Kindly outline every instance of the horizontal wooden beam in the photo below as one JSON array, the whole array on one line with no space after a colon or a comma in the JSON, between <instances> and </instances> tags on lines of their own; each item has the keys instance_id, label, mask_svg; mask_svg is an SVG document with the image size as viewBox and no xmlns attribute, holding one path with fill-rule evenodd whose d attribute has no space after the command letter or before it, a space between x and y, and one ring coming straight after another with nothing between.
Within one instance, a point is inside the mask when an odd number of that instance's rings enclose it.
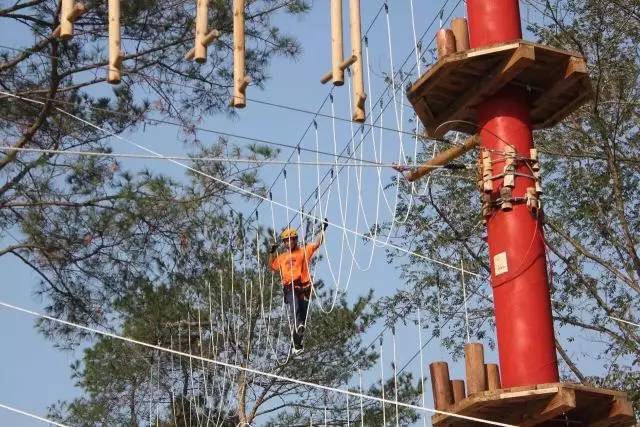
<instances>
[{"instance_id":1,"label":"horizontal wooden beam","mask_svg":"<svg viewBox=\"0 0 640 427\"><path fill-rule=\"evenodd\" d=\"M441 152L436 155L431 159L415 169L409 170L409 173L405 177L408 181L412 182L424 176L434 169L445 165L451 161L478 146L480 142L479 136L475 135L466 139L463 143ZM397 166L393 168L399 171L404 171L404 167Z\"/></svg>"},{"instance_id":2,"label":"horizontal wooden beam","mask_svg":"<svg viewBox=\"0 0 640 427\"><path fill-rule=\"evenodd\" d=\"M532 427L554 418L575 408L576 406L576 400L575 391L571 389L563 389L565 388L559 390L557 394L550 399L542 401L536 405L531 405L531 409L523 416L523 420L519 423L519 427Z\"/></svg>"},{"instance_id":3,"label":"horizontal wooden beam","mask_svg":"<svg viewBox=\"0 0 640 427\"><path fill-rule=\"evenodd\" d=\"M589 424L590 427L608 427L622 425L632 425L635 421L635 417L633 407L630 401L626 399L614 399L604 417L592 420Z\"/></svg>"},{"instance_id":4,"label":"horizontal wooden beam","mask_svg":"<svg viewBox=\"0 0 640 427\"><path fill-rule=\"evenodd\" d=\"M210 45L211 43L219 38L221 34L219 30L213 29L205 35L202 41L203 45L206 46ZM193 60L195 56L195 46L185 54L184 58L189 61Z\"/></svg>"},{"instance_id":5,"label":"horizontal wooden beam","mask_svg":"<svg viewBox=\"0 0 640 427\"><path fill-rule=\"evenodd\" d=\"M339 64L339 68L342 72L348 68L356 62L358 58L354 54ZM333 71L330 71L326 73L321 77L321 83L324 84L328 82L332 79L333 75Z\"/></svg>"},{"instance_id":6,"label":"horizontal wooden beam","mask_svg":"<svg viewBox=\"0 0 640 427\"><path fill-rule=\"evenodd\" d=\"M550 105L555 105L554 101L560 94L576 84L581 88L580 82L588 78L587 65L583 58L570 57L566 66L563 77L555 81L553 85L537 97L532 103L532 109L531 116L536 117L548 110ZM550 116L552 120L556 115L555 113ZM554 122L548 121L550 125ZM574 104L571 108L575 108ZM589 96L591 96L588 89Z\"/></svg>"},{"instance_id":7,"label":"horizontal wooden beam","mask_svg":"<svg viewBox=\"0 0 640 427\"><path fill-rule=\"evenodd\" d=\"M566 104L560 109L546 118L543 122L534 124L534 129L542 129L547 128L556 124L573 112L582 105L588 102L593 97L590 87L588 88L581 85L582 95L578 96L572 101ZM539 114L539 110L533 110L531 116L533 119Z\"/></svg>"}]
</instances>

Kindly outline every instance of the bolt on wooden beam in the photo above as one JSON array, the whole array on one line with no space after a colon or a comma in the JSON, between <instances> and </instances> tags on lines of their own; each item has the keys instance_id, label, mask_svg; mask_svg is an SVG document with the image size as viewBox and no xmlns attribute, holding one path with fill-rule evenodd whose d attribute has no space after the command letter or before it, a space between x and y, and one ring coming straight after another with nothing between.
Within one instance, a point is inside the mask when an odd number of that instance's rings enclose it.
<instances>
[{"instance_id":1,"label":"bolt on wooden beam","mask_svg":"<svg viewBox=\"0 0 640 427\"><path fill-rule=\"evenodd\" d=\"M108 25L109 47L109 62L107 76L107 82L111 84L119 84L121 80L121 70L123 58L121 47L120 5L120 0L108 0Z\"/></svg>"},{"instance_id":2,"label":"bolt on wooden beam","mask_svg":"<svg viewBox=\"0 0 640 427\"><path fill-rule=\"evenodd\" d=\"M234 0L233 5L233 28L234 50L234 93L231 105L236 108L244 108L246 105L246 88L251 80L245 74L245 18L244 14L245 8L245 0Z\"/></svg>"}]
</instances>

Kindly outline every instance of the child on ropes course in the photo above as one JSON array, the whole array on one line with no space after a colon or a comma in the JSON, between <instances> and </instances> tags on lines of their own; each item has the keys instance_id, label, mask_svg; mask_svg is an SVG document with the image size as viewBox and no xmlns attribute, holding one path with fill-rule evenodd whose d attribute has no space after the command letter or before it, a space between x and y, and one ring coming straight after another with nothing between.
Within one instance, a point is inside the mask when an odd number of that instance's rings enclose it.
<instances>
[{"instance_id":1,"label":"child on ropes course","mask_svg":"<svg viewBox=\"0 0 640 427\"><path fill-rule=\"evenodd\" d=\"M324 232L328 226L328 222L325 217L320 232L312 242L303 246L298 246L298 232L292 228L285 229L280 235L280 240L285 249L283 253L277 254L280 243L275 243L271 246L269 256L269 264L272 270L279 271L283 288L284 300L288 307L289 315L293 328L293 347L292 352L295 356L303 351L303 338L307 313L312 287L312 283L309 271L309 265L314 254L323 242L324 238Z\"/></svg>"}]
</instances>

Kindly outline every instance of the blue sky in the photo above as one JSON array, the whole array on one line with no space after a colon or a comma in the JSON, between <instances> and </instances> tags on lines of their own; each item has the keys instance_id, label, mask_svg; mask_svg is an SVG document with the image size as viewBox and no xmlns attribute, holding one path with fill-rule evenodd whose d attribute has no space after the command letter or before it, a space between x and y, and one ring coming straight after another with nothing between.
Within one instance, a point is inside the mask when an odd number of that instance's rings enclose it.
<instances>
[{"instance_id":1,"label":"blue sky","mask_svg":"<svg viewBox=\"0 0 640 427\"><path fill-rule=\"evenodd\" d=\"M319 83L320 76L330 68L329 2L316 1L310 14L300 18L284 16L277 19L283 29L297 37L303 46L303 54L294 62L280 58L274 59L270 72L271 77L263 91L250 87L247 93L249 99L247 108L231 119L222 115L208 118L201 126L295 145L313 117L308 114L289 111L252 102L251 98L316 111L330 88ZM69 365L79 355L57 350L35 331L33 319L22 314L0 309L0 334L5 338L0 371L0 402L41 415L46 412L46 407L57 400L70 399L78 394L70 377ZM383 248L375 248L370 269L366 267L373 247L332 227L329 231L324 262L319 266L318 273L332 287L334 275L339 287L355 297L373 287L377 297L389 294L403 285L398 278L398 271L386 263ZM365 220L371 225L379 211L379 221L390 219L396 191L392 188L386 191L390 210L383 198L378 198L378 171L367 167L357 176L358 169L351 168L332 185L327 215L332 222L341 223L362 233L366 231ZM389 72L391 56L396 69L409 54L414 46L409 0L389 0L390 50L385 12L378 17L368 33L371 80L366 75L365 88L372 100L376 100L385 88L384 75ZM5 274L0 299L40 311L43 302L32 295L38 278L14 258L0 256L0 270ZM279 178L274 187L274 200L294 206L314 191L318 174L323 175L329 167L301 166L299 184L297 165L287 167L287 181ZM376 129L374 142L370 135L363 151L365 159L374 159L373 143L383 148L378 155L386 163L398 161L401 146L409 156L413 154L414 142L410 136ZM149 127L126 137L164 154L184 154L186 149L179 140L176 127ZM407 120L413 116L401 88L395 101L385 112L379 124L393 129L401 122L407 132L413 131ZM429 43L438 26L436 15L443 2L414 0L416 30L419 36L435 17L436 23L425 39ZM402 365L418 347L413 326L399 331L398 364ZM167 162L143 160L129 160L123 163L128 168L149 167L178 178L183 176L185 170ZM318 143L321 150L334 151L333 123L330 119L318 118ZM346 85L334 90L335 116L350 117L349 91ZM367 29L383 3L377 0L362 0L362 27ZM347 123L335 121L335 143L339 151L349 142L353 128ZM0 411L0 424L19 427L37 425L38 421ZM3 26L3 43L19 48L28 46L33 37L16 32L9 35ZM435 343L424 352L425 362L450 357ZM460 1L449 0L444 15L465 16ZM270 185L281 166L266 166L260 174ZM287 210L274 206L274 222L277 228L284 226ZM260 221L268 224L272 222L271 205L263 203L259 212ZM302 147L315 148L315 132L313 127L302 142ZM114 139L114 152L140 152ZM237 208L246 214L252 211L256 202L238 202ZM385 169L380 177L383 185L389 182L392 172ZM461 363L451 365L456 377L462 377ZM355 248L357 264L352 267L352 257L347 241ZM302 152L302 161L315 161L315 154ZM214 134L199 135L203 142L215 142ZM407 73L416 62L412 55L404 68ZM387 335L385 351L388 370L390 342ZM345 52L348 48L348 31L345 25ZM322 113L332 114L330 105L326 105ZM284 148L281 157L286 160L290 152ZM491 353L486 359L494 361L498 358ZM411 367L417 374L419 366L414 362ZM417 77L414 69L411 81ZM240 145L244 141L231 139ZM320 161L331 161L329 156ZM428 395L427 406L432 406ZM345 6L345 21L348 16ZM366 217L360 210L363 206ZM3 243L10 237L4 236Z\"/></svg>"}]
</instances>

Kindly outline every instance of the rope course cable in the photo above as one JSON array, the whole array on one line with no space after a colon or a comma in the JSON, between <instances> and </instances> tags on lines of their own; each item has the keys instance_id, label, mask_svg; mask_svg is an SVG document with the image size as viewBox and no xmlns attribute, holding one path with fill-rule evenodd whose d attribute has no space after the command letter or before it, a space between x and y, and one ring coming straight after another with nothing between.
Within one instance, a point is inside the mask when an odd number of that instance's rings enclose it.
<instances>
[{"instance_id":1,"label":"rope course cable","mask_svg":"<svg viewBox=\"0 0 640 427\"><path fill-rule=\"evenodd\" d=\"M8 303L0 300L0 306L39 318L82 330L87 332L133 344L139 345L147 348L173 354L187 358L191 360L201 360L209 363L234 369L240 372L253 374L323 390L329 392L333 392L354 397L366 399L397 406L418 411L446 415L461 419L505 427L517 427L513 425L502 423L480 418L461 415L393 400L384 399L374 396L359 393L351 390L338 388L301 380L258 370L245 366L224 362L216 359L200 357L200 356L152 344L139 340L79 324L50 316L17 306Z\"/></svg>"},{"instance_id":2,"label":"rope course cable","mask_svg":"<svg viewBox=\"0 0 640 427\"><path fill-rule=\"evenodd\" d=\"M276 160L229 157L211 157L189 156L167 155L158 156L129 153L118 153L98 151L48 149L21 147L16 147L0 145L0 151L9 152L14 151L19 152L85 156L157 160L176 160L198 162L231 163L243 163L265 165L287 165L310 166L331 166L335 164L334 162L321 162L301 161L291 162ZM357 160L350 163L341 164L346 167L364 167L375 168L390 167L394 165L393 163L378 163L372 160ZM433 166L433 169L448 169L444 166ZM474 166L470 164L465 166L468 170Z\"/></svg>"},{"instance_id":3,"label":"rope course cable","mask_svg":"<svg viewBox=\"0 0 640 427\"><path fill-rule=\"evenodd\" d=\"M301 229L305 218L313 221L314 232L317 221L324 219L329 206L332 184L337 181L337 193L341 224L329 223L341 231L342 238L337 278L329 262L329 270L336 286L335 293L329 312L333 310L342 280L342 268L345 242L351 255L351 263L344 291L348 287L354 264L360 269L360 264L356 259L356 242L359 237L367 239L373 243L369 263L366 268L370 267L376 245L386 246L392 249L460 272L462 284L464 313L467 341L470 340L467 300L472 297L466 295L465 273L480 278L485 278L481 274L466 271L461 258L460 267L447 263L390 243L391 233L395 224L398 205L399 179L396 180L395 204L392 209L383 187L380 175L381 168L391 167L393 164L382 163L382 131L396 132L399 139L398 163L407 161L404 149L403 135L410 135L415 138L413 162L415 166L418 140L426 140L418 134L419 126L417 120L415 132L408 132L403 130L404 116L404 104L396 99L397 92L402 86L409 74L405 76L396 88L396 75L402 76L402 71L407 59L398 70L394 71L388 4L384 1L374 19L367 29L364 38L380 15L384 8L386 12L387 28L390 56L391 82L386 86L379 99L380 103L380 111L375 120L369 117L371 123L359 126L360 131L353 132L353 121L336 115L334 108L334 101L331 90L316 112L300 108L273 103L268 101L252 100L257 103L265 105L306 114L313 114L313 118L306 128L296 145L279 144L275 142L268 142L264 139L241 136L194 127L195 129L252 141L281 146L293 149L286 161L264 159L266 160L219 157L205 157L173 156L163 155L118 135L59 108L57 110L85 124L103 132L110 136L128 143L152 154L148 155L91 151L63 150L54 150L34 148L16 148L9 146L0 146L0 151L9 152L25 152L69 155L100 156L120 158L166 160L221 183L227 186L238 193L258 198L258 203L248 218L258 220L258 210L264 200L270 202L271 213L274 235L276 228L275 224L274 205L285 209L289 225L299 216ZM204 357L202 345L203 339L202 326L200 322L200 308L198 308L198 331L200 347L199 356L195 355L189 339L188 352L183 352L180 347L180 328L178 332L179 338L178 350L173 349L173 335L170 348L154 345L123 336L66 321L25 309L0 301L0 305L6 308L15 310L44 319L81 329L86 331L154 349L157 355L157 392L152 389L149 404L149 422L152 423L152 412L155 404L155 424L159 422L158 402L155 395L159 395L160 383L160 352L168 352L171 356L171 369L173 374L173 358L175 354L180 357L180 366L182 366L182 357L188 357L191 385L191 390L195 390L194 377L199 375L197 366L194 374L193 360L200 362L203 381L199 383L201 394L204 386L205 401L209 401L209 393L213 401L213 385L210 394L207 388L207 376L205 364L209 363L213 365L210 369L223 369L226 374L229 370L237 373L260 375L332 392L344 394L346 400L347 426L350 422L349 409L349 396L360 398L360 411L361 425L364 425L363 399L373 400L382 404L383 420L386 424L385 404L395 405L395 413L396 425L399 425L399 417L398 406L419 411L423 414L423 422L426 427L426 420L425 413L439 413L488 424L504 426L509 425L471 417L460 416L442 411L438 411L425 407L424 378L422 356L422 351L434 337L434 334L423 346L420 310L418 308L418 318L419 350L398 372L396 356L395 326L392 330L393 344L393 361L395 398L393 400L385 399L384 369L382 359L382 338L380 342L381 398L364 394L362 390L362 374L359 369L359 393L355 392L312 383L253 369L239 364L238 359L238 352L234 351L235 358L233 364L227 351L226 356L226 361ZM283 180L285 197L285 202L281 203L273 200L269 197L249 191L231 183L207 174L183 163L182 161L222 162L245 163L267 165L284 165L269 188L268 193L273 189L280 176L284 176ZM361 211L368 229L369 227L362 199L362 168L377 168L378 178L376 213L376 221L372 224L377 224L379 219L380 192L382 194L388 210L392 211L390 231L384 240L379 240L377 228L372 235L360 233L358 229ZM421 383L422 395L422 406L398 402L398 376L415 358L418 353L420 357ZM319 117L331 119L333 128L333 141L334 153L318 151L318 132L316 120ZM276 337L275 344L271 341L269 332L271 324L273 293L269 301L268 318L265 314L263 302L263 288L265 277L257 278L260 290L260 309L266 332L265 339L280 364L277 352L279 333ZM317 185L315 189L303 203L302 199L301 170L303 165L316 167ZM355 183L358 193L356 224L353 229L347 227L347 219L349 212L351 172L354 167L359 169L355 173ZM298 166L298 206L294 209L289 201L286 165ZM248 287L250 292L247 300L247 276L245 268L246 244L243 235L242 240L243 249L242 260L244 302L245 316L252 320L251 314L253 297L253 286ZM342 151L338 153L337 148L335 121L348 122L351 128L351 135ZM424 53L418 51L427 30L423 34L418 42L416 38L413 5L413 0L411 0L411 11L413 30L414 48L409 57L415 52L416 64L411 71L417 67L419 74L421 61ZM396 129L383 126L383 114L392 101L394 106L396 122ZM368 133L372 135L375 160L364 160L362 147ZM237 343L240 325L235 323L231 326L222 311L221 318L222 322L227 324L229 333L223 333L223 340L228 348L232 328ZM242 309L240 300L234 309L234 279L233 274L235 267L233 256L231 256L231 318ZM306 149L301 146L311 127L315 126L316 142L316 150ZM224 380L222 384L218 384L219 397L218 418L221 416L223 400L228 400L228 388L223 399L222 395L225 390ZM346 195L344 199L344 205L339 175L344 168L348 168L347 173ZM43 103L19 94L0 91L5 96L29 102ZM315 153L316 161L302 161L300 151ZM256 257L260 261L260 236L256 226ZM378 159L375 141L375 130L380 130L379 147L380 160ZM330 98L332 111L330 115L321 112L325 104ZM179 123L172 123L168 121L142 118L146 121L181 126ZM329 169L320 182L319 173L319 166L328 166ZM613 320L638 327L638 324L611 316L606 316ZM319 162L318 155L324 155L332 157L334 162ZM445 7L450 0L446 0L443 6L439 9L440 25L441 27ZM384 95L392 89L392 96L384 107L382 102ZM447 325L460 308L440 326L440 315L438 315L438 328ZM284 301L281 306L278 332L282 329L282 316L284 312ZM209 284L209 316L212 323L211 288ZM174 400L175 396L172 383L171 387L172 409L176 420ZM315 203L305 213L305 207L315 193ZM331 177L324 191L320 194L321 185L330 174ZM186 396L181 395L182 413L185 418L184 400ZM247 347L247 355L251 344L251 334L248 332ZM378 102L374 103L369 99L371 115ZM211 412L211 404L204 424L208 425ZM191 337L191 320L188 316L188 333ZM410 196L412 202L415 187L412 182ZM197 424L201 425L200 414L196 410ZM321 310L327 313L318 297L317 301ZM151 366L150 383L153 383L154 370ZM327 409L325 405L324 412L325 426L327 423ZM194 397L193 392L188 399L190 408ZM353 234L353 248L347 234ZM217 354L211 339L212 355ZM222 273L220 273L221 300L222 298ZM288 318L289 333L292 333L292 325ZM22 412L0 405L0 407L20 413ZM297 152L297 162L290 161ZM38 420L53 423L48 420L34 416ZM360 140L356 145L355 139L360 132ZM360 159L355 158L356 154L360 147ZM273 290L273 275L271 275L271 293ZM425 186L425 192L430 183L430 176ZM408 219L411 203L404 219ZM325 207L323 216L322 201L324 197ZM377 336L383 336L387 326ZM119 112L103 109L108 112L116 114ZM328 250L325 244L326 255L329 260ZM290 359L288 354L286 360L281 363L286 363ZM134 72L130 74L145 75L138 72ZM53 102L65 102L60 100L49 100ZM212 334L214 329L211 322L210 326ZM470 170L473 165L465 165ZM293 218L289 218L292 211L294 213ZM462 2L459 0L454 9ZM196 86L187 86L196 90ZM434 142L434 154L437 147ZM191 409L189 409L189 418L191 418ZM338 159L345 159L339 164ZM247 329L251 327L250 320ZM216 348L218 343L216 333ZM368 43L366 43L368 57ZM400 103L400 112L397 108ZM52 423L58 426L63 424ZM369 85L369 93L372 93ZM260 340L262 335L256 339ZM312 213L317 210L316 214Z\"/></svg>"},{"instance_id":4,"label":"rope course cable","mask_svg":"<svg viewBox=\"0 0 640 427\"><path fill-rule=\"evenodd\" d=\"M205 177L209 178L234 190L237 192L268 201L268 198L206 173L180 162L176 160L167 160L173 163ZM73 118L110 136L157 156L162 156L162 155L146 147L94 124L82 118L56 107L57 110ZM420 253L414 252L390 243L386 243L385 246L400 252L440 265L459 271L459 267L449 263L429 257ZM312 220L318 221L322 221L322 218L318 218L313 215L281 203L271 200L272 203L296 214L302 215ZM362 238L375 242L382 242L370 236L347 228L335 223L328 222L332 227L352 233ZM0 91L0 94L9 95L30 103L44 104L40 101L15 95L8 92ZM467 271L467 274L478 277L482 276L477 273Z\"/></svg>"},{"instance_id":5,"label":"rope course cable","mask_svg":"<svg viewBox=\"0 0 640 427\"><path fill-rule=\"evenodd\" d=\"M4 404L0 404L0 408L7 410L11 412L25 416L45 423L59 427L70 427L70 426L55 421L50 419L38 416L29 412L24 411Z\"/></svg>"}]
</instances>

